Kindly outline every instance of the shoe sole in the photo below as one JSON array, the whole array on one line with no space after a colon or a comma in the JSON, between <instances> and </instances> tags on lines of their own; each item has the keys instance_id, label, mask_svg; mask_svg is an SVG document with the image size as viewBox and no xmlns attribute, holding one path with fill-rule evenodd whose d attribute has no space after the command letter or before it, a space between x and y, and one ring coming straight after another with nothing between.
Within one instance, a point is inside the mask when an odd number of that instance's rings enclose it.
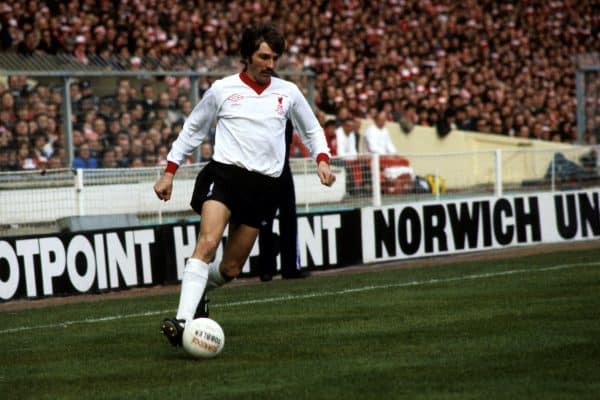
<instances>
[{"instance_id":1,"label":"shoe sole","mask_svg":"<svg viewBox=\"0 0 600 400\"><path fill-rule=\"evenodd\" d=\"M168 321L164 321L161 327L161 331L169 341L171 345L177 347L181 346L180 341L178 337L179 333L178 329L174 322L170 320L166 320Z\"/></svg>"}]
</instances>

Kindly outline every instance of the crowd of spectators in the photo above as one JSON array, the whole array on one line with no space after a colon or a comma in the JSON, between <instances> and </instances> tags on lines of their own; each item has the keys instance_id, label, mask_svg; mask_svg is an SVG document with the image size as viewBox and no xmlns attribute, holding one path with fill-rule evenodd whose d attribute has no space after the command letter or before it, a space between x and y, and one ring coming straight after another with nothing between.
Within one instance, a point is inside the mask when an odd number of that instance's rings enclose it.
<instances>
[{"instance_id":1,"label":"crowd of spectators","mask_svg":"<svg viewBox=\"0 0 600 400\"><path fill-rule=\"evenodd\" d=\"M89 79L71 83L70 94L72 105L72 143L76 153L71 166L75 168L116 168L164 165L170 144L176 137L192 107L189 96L182 94L175 88L155 94L152 83L143 84L139 91L132 84L130 79L118 79L114 94L99 96L94 94ZM67 160L65 137L60 126L62 117L59 113L63 100L62 85L51 86L40 84L31 89L24 76L10 76L1 98L2 108L0 115L0 169L7 170L66 168ZM202 151L205 155L211 149Z\"/></svg>"},{"instance_id":2,"label":"crowd of spectators","mask_svg":"<svg viewBox=\"0 0 600 400\"><path fill-rule=\"evenodd\" d=\"M442 122L459 129L573 143L576 138L575 55L600 51L600 15L590 1L558 0L546 2L476 0L454 1L387 0L378 2L354 0L315 1L304 3L290 0L272 1L147 0L117 1L74 0L63 2L6 0L0 4L0 51L26 55L68 53L84 64L97 57L128 69L153 68L152 60L159 60L161 65L183 59L194 68L209 68L224 60L236 68L238 35L249 22L271 20L282 28L288 41L288 50L282 60L287 68L310 69L316 73L316 105L320 114L333 115L338 126L348 119L373 118L382 110L390 121L399 121L406 132L414 125L436 126ZM169 146L192 107L188 82L180 79L165 79L168 89L159 92L155 83L121 79L110 95L98 96L90 80L76 81L71 87L74 109L73 143L77 151L76 166L121 167L161 165ZM62 133L62 94L60 86L29 83L24 76L11 76L0 82L0 170L66 167L65 143ZM586 134L590 142L600 134L591 129Z\"/></svg>"}]
</instances>

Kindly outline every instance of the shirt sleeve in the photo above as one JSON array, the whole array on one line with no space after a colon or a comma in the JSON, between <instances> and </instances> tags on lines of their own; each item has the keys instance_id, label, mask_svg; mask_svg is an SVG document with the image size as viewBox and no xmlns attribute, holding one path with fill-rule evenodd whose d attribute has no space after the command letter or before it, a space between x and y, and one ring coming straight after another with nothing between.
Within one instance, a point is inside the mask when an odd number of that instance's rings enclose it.
<instances>
[{"instance_id":1,"label":"shirt sleeve","mask_svg":"<svg viewBox=\"0 0 600 400\"><path fill-rule=\"evenodd\" d=\"M218 104L216 95L216 91L214 85L206 91L202 99L194 108L186 120L182 129L177 138L173 143L170 151L167 156L167 160L175 163L179 165L197 148L208 135L211 127L216 117L218 109Z\"/></svg>"},{"instance_id":2,"label":"shirt sleeve","mask_svg":"<svg viewBox=\"0 0 600 400\"><path fill-rule=\"evenodd\" d=\"M327 143L323 129L320 125L315 115L307 101L299 89L294 85L293 96L293 103L290 116L293 124L296 128L304 144L310 152L313 159L316 159L319 154L325 154L331 158L331 153Z\"/></svg>"}]
</instances>

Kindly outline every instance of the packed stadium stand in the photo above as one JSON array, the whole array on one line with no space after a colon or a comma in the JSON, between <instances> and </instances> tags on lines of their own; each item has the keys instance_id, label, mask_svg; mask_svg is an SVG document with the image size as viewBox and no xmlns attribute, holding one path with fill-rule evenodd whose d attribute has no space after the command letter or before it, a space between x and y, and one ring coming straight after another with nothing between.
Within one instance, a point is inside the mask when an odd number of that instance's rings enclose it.
<instances>
[{"instance_id":1,"label":"packed stadium stand","mask_svg":"<svg viewBox=\"0 0 600 400\"><path fill-rule=\"evenodd\" d=\"M373 118L378 111L385 110L389 121L399 122L406 134L415 125L483 132L569 143L576 141L575 55L600 52L600 16L592 1L451 1L389 0L377 2L350 0L300 2L294 1L187 1L160 0L114 1L5 1L0 4L0 53L28 56L69 54L83 64L97 61L128 70L153 69L160 63L174 65L178 59L202 69L202 64L236 59L238 34L247 23L271 20L284 30L288 43L286 62L296 68L315 72L315 104L322 118L334 115L339 123L347 118ZM66 165L61 87L23 76L0 77L0 171L70 167L86 168L152 166L164 164L167 149L193 105L188 80L172 78L160 80L168 89L161 92L154 83L139 84L128 78L118 79L111 93L101 93L90 80L80 79L71 85L73 140L76 156L72 165ZM588 144L596 144L599 124L591 124L584 137ZM210 78L202 82L200 90L210 83ZM229 68L239 68L240 64L230 63Z\"/></svg>"}]
</instances>

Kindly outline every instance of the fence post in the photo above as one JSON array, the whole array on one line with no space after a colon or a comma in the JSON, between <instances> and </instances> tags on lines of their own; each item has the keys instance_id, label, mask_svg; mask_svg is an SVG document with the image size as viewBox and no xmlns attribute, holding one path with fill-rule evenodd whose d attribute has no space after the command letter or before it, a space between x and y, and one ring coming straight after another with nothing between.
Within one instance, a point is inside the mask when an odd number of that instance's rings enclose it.
<instances>
[{"instance_id":1,"label":"fence post","mask_svg":"<svg viewBox=\"0 0 600 400\"><path fill-rule=\"evenodd\" d=\"M372 188L372 202L374 207L378 207L381 206L381 193L380 158L379 154L372 154L371 161Z\"/></svg>"},{"instance_id":2,"label":"fence post","mask_svg":"<svg viewBox=\"0 0 600 400\"><path fill-rule=\"evenodd\" d=\"M64 119L63 134L65 139L67 162L67 168L71 168L74 158L73 134L72 117L72 101L70 93L71 79L68 75L63 78L63 105L64 109L63 111Z\"/></svg>"},{"instance_id":3,"label":"fence post","mask_svg":"<svg viewBox=\"0 0 600 400\"><path fill-rule=\"evenodd\" d=\"M85 215L84 199L83 188L84 188L83 169L79 168L74 171L76 172L75 177L75 193L77 204L77 216L81 216Z\"/></svg>"},{"instance_id":4,"label":"fence post","mask_svg":"<svg viewBox=\"0 0 600 400\"><path fill-rule=\"evenodd\" d=\"M502 170L502 149L496 149L495 152L495 197L501 197L503 193L503 188L502 181L503 177Z\"/></svg>"}]
</instances>

